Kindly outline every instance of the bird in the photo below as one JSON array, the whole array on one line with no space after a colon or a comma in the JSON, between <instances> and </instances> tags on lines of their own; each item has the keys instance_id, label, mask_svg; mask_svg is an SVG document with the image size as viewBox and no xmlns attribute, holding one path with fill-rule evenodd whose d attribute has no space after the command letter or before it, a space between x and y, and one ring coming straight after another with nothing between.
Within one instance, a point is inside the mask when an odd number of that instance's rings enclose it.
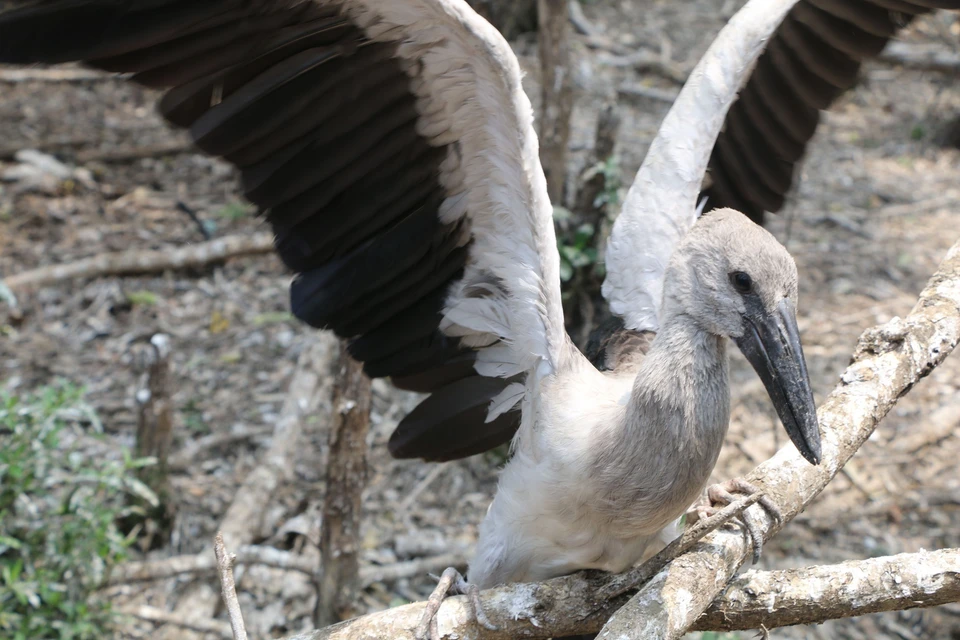
<instances>
[{"instance_id":1,"label":"bird","mask_svg":"<svg viewBox=\"0 0 960 640\"><path fill-rule=\"evenodd\" d=\"M83 62L90 67L128 75L136 84L165 90L158 109L170 124L188 130L198 148L238 167L245 196L260 209L275 233L277 254L296 276L291 286L291 310L303 323L341 335L371 377L388 377L396 387L430 394L398 426L388 443L392 455L435 461L466 457L510 441L512 447L466 579L448 574L461 590L558 575L582 568L622 569L637 561L697 497L710 477L730 417L725 345L734 341L757 371L797 451L813 465L821 461L820 437L797 325L797 270L787 251L756 223L781 204L820 109L855 80L855 68L875 47L873 16L884 16L895 26L937 4L954 6L952 0L752 0L731 20L691 76L654 139L610 235L603 292L620 324L601 338L592 360L578 350L564 331L556 241L529 101L521 88L519 63L499 33L461 0L53 0L17 5L0 13L0 62L16 64ZM700 215L703 194L712 210ZM852 46L836 31L841 22Z\"/></svg>"}]
</instances>

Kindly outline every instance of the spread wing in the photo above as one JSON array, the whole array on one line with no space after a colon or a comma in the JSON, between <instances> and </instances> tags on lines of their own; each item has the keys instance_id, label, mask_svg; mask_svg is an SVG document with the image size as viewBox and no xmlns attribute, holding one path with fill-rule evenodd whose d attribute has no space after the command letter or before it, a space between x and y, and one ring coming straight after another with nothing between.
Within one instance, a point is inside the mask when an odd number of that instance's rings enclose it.
<instances>
[{"instance_id":1,"label":"spread wing","mask_svg":"<svg viewBox=\"0 0 960 640\"><path fill-rule=\"evenodd\" d=\"M567 345L559 289L559 261L529 101L521 89L518 61L500 34L460 0L58 0L26 4L0 14L0 62L53 63L81 60L95 68L130 74L132 82L167 89L158 107L169 123L188 129L198 147L239 167L245 195L264 212L276 235L276 250L286 265L298 274L291 288L292 311L300 320L350 339L350 348L371 376L390 376L398 386L433 393L398 429L390 443L394 455L443 459L476 453L510 439L519 421L515 411L527 388L556 369Z\"/></svg>"},{"instance_id":2,"label":"spread wing","mask_svg":"<svg viewBox=\"0 0 960 640\"><path fill-rule=\"evenodd\" d=\"M793 182L794 172L817 128L821 110L828 108L836 98L855 85L862 63L878 55L892 38L915 17L935 9L960 9L960 0L800 0L777 30L728 115L708 165L712 184L704 192L709 198L708 208L732 207L762 224L765 211L776 212L781 208Z\"/></svg>"}]
</instances>

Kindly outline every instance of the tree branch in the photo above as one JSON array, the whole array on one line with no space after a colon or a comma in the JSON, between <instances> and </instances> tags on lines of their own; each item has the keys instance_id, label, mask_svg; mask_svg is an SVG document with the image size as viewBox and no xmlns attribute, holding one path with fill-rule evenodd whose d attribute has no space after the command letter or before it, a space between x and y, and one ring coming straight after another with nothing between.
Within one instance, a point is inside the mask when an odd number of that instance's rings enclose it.
<instances>
[{"instance_id":1,"label":"tree branch","mask_svg":"<svg viewBox=\"0 0 960 640\"><path fill-rule=\"evenodd\" d=\"M732 582L723 594L694 625L694 630L739 630L819 623L828 620L881 612L934 606L960 601L960 548L930 552L908 553L893 556L848 562L842 564L778 571L749 571Z\"/></svg>"},{"instance_id":2,"label":"tree branch","mask_svg":"<svg viewBox=\"0 0 960 640\"><path fill-rule=\"evenodd\" d=\"M817 467L807 463L792 446L787 446L745 478L761 488L779 505L785 518L777 524L761 509L754 509L768 540L812 501L873 432L879 422L904 394L946 358L960 340L960 241L953 246L905 320L897 319L863 333L853 356L853 362L841 376L841 382L818 411L824 460ZM717 596L748 556L750 546L742 532L716 531L660 573L609 620L599 638L629 638L642 630L644 638L680 638Z\"/></svg>"},{"instance_id":3,"label":"tree branch","mask_svg":"<svg viewBox=\"0 0 960 640\"><path fill-rule=\"evenodd\" d=\"M505 585L481 593L483 608L499 630L491 633L475 624L464 597L447 598L439 610L438 621L441 638L467 640L505 640L518 637L545 638L594 633L608 620L626 637L677 638L689 629L721 591L751 551L742 531L718 530L658 573L627 606L617 612L626 599L623 595L604 602L597 593L618 581L618 577L581 573L540 583ZM780 505L786 522L796 516L821 490L872 433L878 422L912 386L941 363L960 341L960 241L948 253L908 317L868 330L862 335L851 364L842 375L840 383L818 412L823 438L823 463L815 467L803 460L792 446L783 449L746 478L759 486ZM420 603L376 613L295 637L288 640L369 639L388 637L398 640L412 640L424 606ZM756 510L767 539L779 529L760 508Z\"/></svg>"},{"instance_id":4,"label":"tree branch","mask_svg":"<svg viewBox=\"0 0 960 640\"><path fill-rule=\"evenodd\" d=\"M240 256L261 254L273 251L273 235L267 232L248 236L230 236L210 241L181 247L159 250L134 250L102 254L70 263L51 265L9 276L3 282L11 290L49 285L70 279L163 272L170 269L180 269L198 267Z\"/></svg>"}]
</instances>

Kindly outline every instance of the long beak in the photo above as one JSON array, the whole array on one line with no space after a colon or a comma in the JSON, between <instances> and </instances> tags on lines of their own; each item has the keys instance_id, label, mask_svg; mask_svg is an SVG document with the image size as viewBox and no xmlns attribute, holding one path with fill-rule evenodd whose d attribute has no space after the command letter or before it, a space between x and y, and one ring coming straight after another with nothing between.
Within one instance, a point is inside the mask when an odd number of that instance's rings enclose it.
<instances>
[{"instance_id":1,"label":"long beak","mask_svg":"<svg viewBox=\"0 0 960 640\"><path fill-rule=\"evenodd\" d=\"M752 318L747 316L744 321L744 333L736 342L761 379L791 440L805 459L816 466L821 461L821 444L814 401L797 328L795 309L791 301L785 297L774 313Z\"/></svg>"}]
</instances>

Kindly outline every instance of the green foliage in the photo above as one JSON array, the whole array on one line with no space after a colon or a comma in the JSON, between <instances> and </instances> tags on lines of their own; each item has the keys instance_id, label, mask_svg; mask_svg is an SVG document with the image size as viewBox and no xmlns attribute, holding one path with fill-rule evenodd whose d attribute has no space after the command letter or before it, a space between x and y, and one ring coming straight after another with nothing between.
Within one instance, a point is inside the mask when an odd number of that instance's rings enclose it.
<instances>
[{"instance_id":1,"label":"green foliage","mask_svg":"<svg viewBox=\"0 0 960 640\"><path fill-rule=\"evenodd\" d=\"M597 258L597 249L592 244L595 231L593 225L586 223L578 226L572 236L570 244L557 243L561 259L560 270L561 281L566 282L571 280L578 269L596 264Z\"/></svg>"},{"instance_id":2,"label":"green foliage","mask_svg":"<svg viewBox=\"0 0 960 640\"><path fill-rule=\"evenodd\" d=\"M241 219L253 214L256 210L254 206L248 203L238 201L227 204L215 212L215 216L222 219L233 221Z\"/></svg>"},{"instance_id":3,"label":"green foliage","mask_svg":"<svg viewBox=\"0 0 960 640\"><path fill-rule=\"evenodd\" d=\"M66 384L47 387L33 394L13 395L0 392L0 539L0 638L15 640L90 640L108 637L114 614L107 603L96 599L93 592L106 580L113 565L122 560L131 539L120 534L114 522L131 511L123 503L128 492L149 500L153 494L133 477L132 470L148 461L112 461L82 454L76 444L80 423L99 425L88 406L82 401L82 390Z\"/></svg>"},{"instance_id":4,"label":"green foliage","mask_svg":"<svg viewBox=\"0 0 960 640\"><path fill-rule=\"evenodd\" d=\"M159 300L158 296L153 292L146 290L139 290L137 291L127 292L126 296L128 301L133 305L148 306L155 306Z\"/></svg>"},{"instance_id":5,"label":"green foliage","mask_svg":"<svg viewBox=\"0 0 960 640\"><path fill-rule=\"evenodd\" d=\"M611 156L605 161L598 163L594 170L602 174L604 178L604 188L593 202L593 206L599 209L603 207L608 215L615 214L615 209L620 205L623 187L621 177L621 170L619 166L619 162L616 156Z\"/></svg>"}]
</instances>

